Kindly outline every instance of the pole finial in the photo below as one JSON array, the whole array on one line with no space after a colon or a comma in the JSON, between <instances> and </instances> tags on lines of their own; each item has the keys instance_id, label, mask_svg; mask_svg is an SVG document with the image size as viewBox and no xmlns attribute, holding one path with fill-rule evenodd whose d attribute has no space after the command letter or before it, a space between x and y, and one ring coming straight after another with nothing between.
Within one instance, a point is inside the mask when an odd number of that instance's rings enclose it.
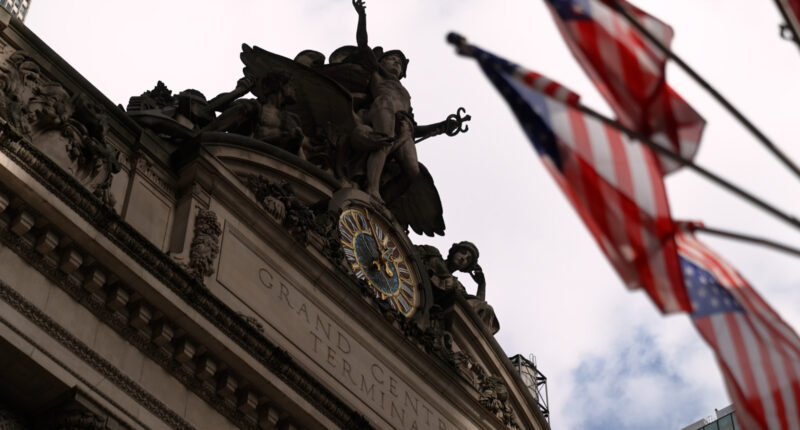
<instances>
[{"instance_id":1,"label":"pole finial","mask_svg":"<svg viewBox=\"0 0 800 430\"><path fill-rule=\"evenodd\" d=\"M447 42L455 46L458 54L466 56L474 56L474 51L472 46L468 44L466 38L459 34L454 32L449 32L446 38Z\"/></svg>"}]
</instances>

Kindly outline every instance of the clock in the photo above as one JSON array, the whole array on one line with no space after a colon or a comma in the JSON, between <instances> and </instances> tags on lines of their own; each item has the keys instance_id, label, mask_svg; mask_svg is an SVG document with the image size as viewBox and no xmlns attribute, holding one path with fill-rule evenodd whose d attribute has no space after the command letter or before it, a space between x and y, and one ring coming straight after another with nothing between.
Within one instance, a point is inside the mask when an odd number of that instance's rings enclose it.
<instances>
[{"instance_id":1,"label":"clock","mask_svg":"<svg viewBox=\"0 0 800 430\"><path fill-rule=\"evenodd\" d=\"M391 307L407 317L411 317L420 305L419 282L409 266L409 260L406 253L401 249L400 242L377 216L365 208L352 208L342 211L338 225L341 237L341 242L347 262L354 275L359 279L365 280L372 288L378 298L386 300Z\"/></svg>"}]
</instances>

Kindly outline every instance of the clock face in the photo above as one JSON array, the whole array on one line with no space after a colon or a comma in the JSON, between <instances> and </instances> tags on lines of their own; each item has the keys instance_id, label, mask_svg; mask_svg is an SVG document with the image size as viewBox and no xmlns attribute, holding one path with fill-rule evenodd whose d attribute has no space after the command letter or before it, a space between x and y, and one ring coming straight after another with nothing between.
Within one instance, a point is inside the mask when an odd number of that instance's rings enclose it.
<instances>
[{"instance_id":1,"label":"clock face","mask_svg":"<svg viewBox=\"0 0 800 430\"><path fill-rule=\"evenodd\" d=\"M339 224L344 254L355 276L368 282L375 292L376 296L387 301L391 307L408 317L415 312L418 302L418 283L409 267L407 257L399 247L397 242L380 221L370 216L368 211L361 209L347 209L340 215Z\"/></svg>"}]
</instances>

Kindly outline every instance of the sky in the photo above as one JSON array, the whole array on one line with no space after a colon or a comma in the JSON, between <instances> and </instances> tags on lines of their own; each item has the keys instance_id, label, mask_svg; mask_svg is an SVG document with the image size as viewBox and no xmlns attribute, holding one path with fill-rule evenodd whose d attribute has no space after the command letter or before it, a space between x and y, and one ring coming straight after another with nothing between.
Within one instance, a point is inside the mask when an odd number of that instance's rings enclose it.
<instances>
[{"instance_id":1,"label":"sky","mask_svg":"<svg viewBox=\"0 0 800 430\"><path fill-rule=\"evenodd\" d=\"M502 327L496 338L508 355L532 353L547 379L553 429L679 429L730 404L712 354L684 315L662 317L643 292L628 292L539 160L504 102L471 59L457 56L444 40L448 31L456 31L483 48L557 80L581 94L584 103L606 114L611 112L568 51L542 0L367 0L370 45L403 50L410 62L404 84L410 93L417 122L438 122L462 105L472 117L468 134L428 139L417 147L420 160L432 173L443 204L447 235L435 238L412 236L414 243L437 245L444 253L452 243L467 239L477 244L487 281L487 301L493 306ZM209 97L233 89L241 75L240 46L244 42L290 58L305 48L328 54L341 45L355 44L356 15L349 0L273 0L136 2L99 0L33 0L26 23L40 38L116 104L127 105L128 98L153 88L159 79L175 92L194 87ZM800 160L800 118L796 104L800 97L800 49L778 37L779 13L772 1L727 0L724 7L712 0L636 0L636 5L674 26L673 49L728 98L794 160ZM755 139L680 69L671 64L666 71L669 83L709 121L695 161L792 214L800 215L800 182L760 146ZM798 232L687 170L668 176L666 186L674 219L702 220L708 226L759 235L800 247ZM700 238L731 262L792 327L800 327L800 266L795 258L762 248L707 236ZM474 283L464 275L460 280L474 293Z\"/></svg>"}]
</instances>

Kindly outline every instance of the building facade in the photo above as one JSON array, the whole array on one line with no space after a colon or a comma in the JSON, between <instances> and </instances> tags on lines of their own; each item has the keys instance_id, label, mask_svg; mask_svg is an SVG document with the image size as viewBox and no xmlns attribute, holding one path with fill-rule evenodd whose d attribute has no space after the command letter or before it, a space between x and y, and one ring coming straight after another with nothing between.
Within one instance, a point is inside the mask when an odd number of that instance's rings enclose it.
<instances>
[{"instance_id":1,"label":"building facade","mask_svg":"<svg viewBox=\"0 0 800 430\"><path fill-rule=\"evenodd\" d=\"M11 15L16 17L19 19L24 21L30 6L31 0L0 0L0 5L8 11Z\"/></svg>"},{"instance_id":2,"label":"building facade","mask_svg":"<svg viewBox=\"0 0 800 430\"><path fill-rule=\"evenodd\" d=\"M485 286L477 248L466 240L455 243L448 253L409 241L407 229L442 234L442 206L427 170L382 148L390 146L373 121L354 114L383 95L364 96L354 79L364 70L353 60L324 64L313 51L304 51L294 61L245 44L240 56L246 67L236 90L208 99L196 89L174 93L159 82L153 89L131 99L126 112L118 108L23 25L0 10L0 58L4 85L0 91L0 364L0 429L227 429L549 429L549 425L527 385L494 338L500 324L482 293ZM465 119L459 112L440 123L422 127L394 111L399 142L414 133L455 135ZM480 285L477 295L469 295L454 275L457 270L469 275ZM394 195L391 183L413 177ZM378 195L369 188L369 180L379 181Z\"/></svg>"}]
</instances>

